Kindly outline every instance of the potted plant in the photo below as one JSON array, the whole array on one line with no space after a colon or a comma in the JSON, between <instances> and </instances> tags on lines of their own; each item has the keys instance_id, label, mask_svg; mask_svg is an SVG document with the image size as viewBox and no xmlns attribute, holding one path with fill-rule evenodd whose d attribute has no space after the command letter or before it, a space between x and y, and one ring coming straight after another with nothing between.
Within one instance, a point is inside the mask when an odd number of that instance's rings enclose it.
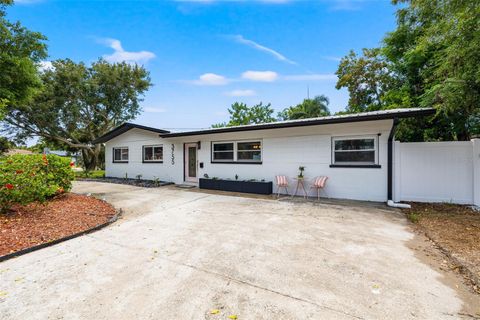
<instances>
[{"instance_id":1,"label":"potted plant","mask_svg":"<svg viewBox=\"0 0 480 320\"><path fill-rule=\"evenodd\" d=\"M305 167L303 166L299 166L299 171L300 171L298 175L298 179L303 179L304 177L303 172L305 171Z\"/></svg>"}]
</instances>

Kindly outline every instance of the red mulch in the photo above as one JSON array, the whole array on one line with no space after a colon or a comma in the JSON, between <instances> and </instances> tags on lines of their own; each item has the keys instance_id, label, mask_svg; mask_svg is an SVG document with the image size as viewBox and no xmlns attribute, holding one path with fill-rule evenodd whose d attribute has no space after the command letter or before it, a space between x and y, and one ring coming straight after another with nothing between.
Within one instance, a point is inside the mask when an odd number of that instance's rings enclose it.
<instances>
[{"instance_id":1,"label":"red mulch","mask_svg":"<svg viewBox=\"0 0 480 320\"><path fill-rule=\"evenodd\" d=\"M48 242L74 234L91 228L106 222L115 215L115 209L109 204L101 200L95 198L82 195L72 194L64 194L48 201L44 204L34 203L24 206L15 206L10 214L0 214L0 256L33 246Z\"/></svg>"}]
</instances>

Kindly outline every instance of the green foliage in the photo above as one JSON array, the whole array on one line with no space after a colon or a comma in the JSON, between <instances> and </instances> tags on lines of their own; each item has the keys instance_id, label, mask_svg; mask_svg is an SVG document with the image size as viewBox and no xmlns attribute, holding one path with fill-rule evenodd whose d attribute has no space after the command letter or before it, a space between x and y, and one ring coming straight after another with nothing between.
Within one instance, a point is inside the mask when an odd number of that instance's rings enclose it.
<instances>
[{"instance_id":1,"label":"green foliage","mask_svg":"<svg viewBox=\"0 0 480 320\"><path fill-rule=\"evenodd\" d=\"M13 147L14 147L14 144L5 137L0 137L0 156L4 153L6 152Z\"/></svg>"},{"instance_id":2,"label":"green foliage","mask_svg":"<svg viewBox=\"0 0 480 320\"><path fill-rule=\"evenodd\" d=\"M6 212L15 204L27 204L31 202L38 201L42 202L55 195L71 190L71 182L74 178L74 174L71 168L69 160L55 155L14 155L0 159L0 212Z\"/></svg>"},{"instance_id":3,"label":"green foliage","mask_svg":"<svg viewBox=\"0 0 480 320\"><path fill-rule=\"evenodd\" d=\"M5 10L7 5L11 5L12 1L1 0L0 3L0 101L0 118L1 120L9 107L16 106L28 102L39 89L41 85L37 72L37 64L47 56L45 42L46 38L42 34L30 31L24 27L18 22L13 23L5 19Z\"/></svg>"},{"instance_id":4,"label":"green foliage","mask_svg":"<svg viewBox=\"0 0 480 320\"><path fill-rule=\"evenodd\" d=\"M90 171L84 170L82 171L75 171L75 177L79 178L83 178L100 179L105 177L105 171L103 170L94 170Z\"/></svg>"},{"instance_id":5,"label":"green foliage","mask_svg":"<svg viewBox=\"0 0 480 320\"><path fill-rule=\"evenodd\" d=\"M418 223L418 222L420 219L420 214L416 213L418 212L411 211L407 213L407 216L408 220L409 220L413 223Z\"/></svg>"},{"instance_id":6,"label":"green foliage","mask_svg":"<svg viewBox=\"0 0 480 320\"><path fill-rule=\"evenodd\" d=\"M324 95L319 95L312 99L306 99L301 103L295 106L292 106L283 110L283 111L278 114L279 119L284 120L304 119L309 118L319 117L331 115L328 107L329 103L329 99Z\"/></svg>"},{"instance_id":7,"label":"green foliage","mask_svg":"<svg viewBox=\"0 0 480 320\"><path fill-rule=\"evenodd\" d=\"M228 110L230 115L230 119L228 123L221 123L212 125L213 128L225 127L241 125L255 124L272 122L276 120L273 116L274 111L271 107L270 103L263 105L262 102L254 106L250 107L243 103L234 102Z\"/></svg>"},{"instance_id":8,"label":"green foliage","mask_svg":"<svg viewBox=\"0 0 480 320\"><path fill-rule=\"evenodd\" d=\"M397 29L387 34L381 47L377 49L364 50L362 58L352 53L343 59L336 74L340 77L336 88L347 88L351 94L347 112L352 112L403 107L434 107L437 111L436 115L430 119L406 120L401 124L397 137L404 141L443 140L467 140L480 132L480 62L480 2L473 0L446 0L442 1L420 0L394 0L393 4L400 4L397 14Z\"/></svg>"},{"instance_id":9,"label":"green foliage","mask_svg":"<svg viewBox=\"0 0 480 320\"><path fill-rule=\"evenodd\" d=\"M347 112L361 112L379 110L386 107L387 103L386 98L388 91L394 83L394 79L389 68L389 64L381 55L379 49L363 49L363 55L359 56L353 51L341 59L340 63L336 72L338 80L335 88L339 89L344 87L348 89L349 95L349 100L347 108Z\"/></svg>"},{"instance_id":10,"label":"green foliage","mask_svg":"<svg viewBox=\"0 0 480 320\"><path fill-rule=\"evenodd\" d=\"M82 63L76 63L67 59L52 62L54 68L44 71L41 75L43 86L42 92L36 95L33 102L9 109L5 120L12 132L17 134L18 139L33 135L40 136L45 143L57 145L61 149L72 151L81 150L84 163L87 169L92 170L96 168L100 162L103 150L100 145L93 146L92 141L119 125L136 117L141 111L140 103L141 97L151 85L148 71L141 66L124 63L110 64L101 59L89 66Z\"/></svg>"}]
</instances>

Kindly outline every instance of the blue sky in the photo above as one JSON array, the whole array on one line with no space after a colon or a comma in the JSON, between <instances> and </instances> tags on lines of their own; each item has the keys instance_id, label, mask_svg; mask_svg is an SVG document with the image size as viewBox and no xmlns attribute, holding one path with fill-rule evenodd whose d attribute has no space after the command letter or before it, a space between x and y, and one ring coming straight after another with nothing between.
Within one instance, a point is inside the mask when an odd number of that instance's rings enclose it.
<instances>
[{"instance_id":1,"label":"blue sky","mask_svg":"<svg viewBox=\"0 0 480 320\"><path fill-rule=\"evenodd\" d=\"M113 62L124 60L143 64L150 71L153 84L142 103L145 112L133 122L155 127L180 129L209 127L211 124L228 120L227 108L236 100L251 105L259 102L270 103L277 111L300 102L306 97L308 86L311 96L325 93L330 99L330 109L334 112L344 109L348 100L348 92L335 89L336 78L334 74L340 57L346 55L350 49L359 50L364 47L378 46L386 32L395 29L395 8L388 0L241 0L231 1L223 0L169 1L165 0L119 1L18 0L15 6L8 8L9 20L19 20L30 29L41 32L48 37L49 60L64 58L90 63L101 57Z\"/></svg>"}]
</instances>

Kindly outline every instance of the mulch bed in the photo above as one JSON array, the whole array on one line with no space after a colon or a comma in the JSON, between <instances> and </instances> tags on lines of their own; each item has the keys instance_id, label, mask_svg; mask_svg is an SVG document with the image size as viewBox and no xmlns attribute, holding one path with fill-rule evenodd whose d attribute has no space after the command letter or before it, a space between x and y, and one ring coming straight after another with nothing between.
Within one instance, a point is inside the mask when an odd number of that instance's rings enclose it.
<instances>
[{"instance_id":1,"label":"mulch bed","mask_svg":"<svg viewBox=\"0 0 480 320\"><path fill-rule=\"evenodd\" d=\"M174 184L171 182L159 181L147 180L143 179L121 178L110 177L96 178L85 178L77 177L77 181L84 181L103 182L129 185L148 188L154 188Z\"/></svg>"},{"instance_id":2,"label":"mulch bed","mask_svg":"<svg viewBox=\"0 0 480 320\"><path fill-rule=\"evenodd\" d=\"M69 193L54 198L43 204L38 203L34 203L24 206L15 206L11 213L0 215L0 256L8 254L37 245L55 240L89 229L106 222L114 216L116 211L111 205L101 200L87 196Z\"/></svg>"},{"instance_id":3,"label":"mulch bed","mask_svg":"<svg viewBox=\"0 0 480 320\"><path fill-rule=\"evenodd\" d=\"M422 231L442 249L444 250L447 255L459 264L457 268L467 270L461 270L464 274L472 283L475 291L480 293L480 212L476 211L468 206L448 204L438 204L412 203L412 208L405 210L406 214L415 224L418 228Z\"/></svg>"}]
</instances>

